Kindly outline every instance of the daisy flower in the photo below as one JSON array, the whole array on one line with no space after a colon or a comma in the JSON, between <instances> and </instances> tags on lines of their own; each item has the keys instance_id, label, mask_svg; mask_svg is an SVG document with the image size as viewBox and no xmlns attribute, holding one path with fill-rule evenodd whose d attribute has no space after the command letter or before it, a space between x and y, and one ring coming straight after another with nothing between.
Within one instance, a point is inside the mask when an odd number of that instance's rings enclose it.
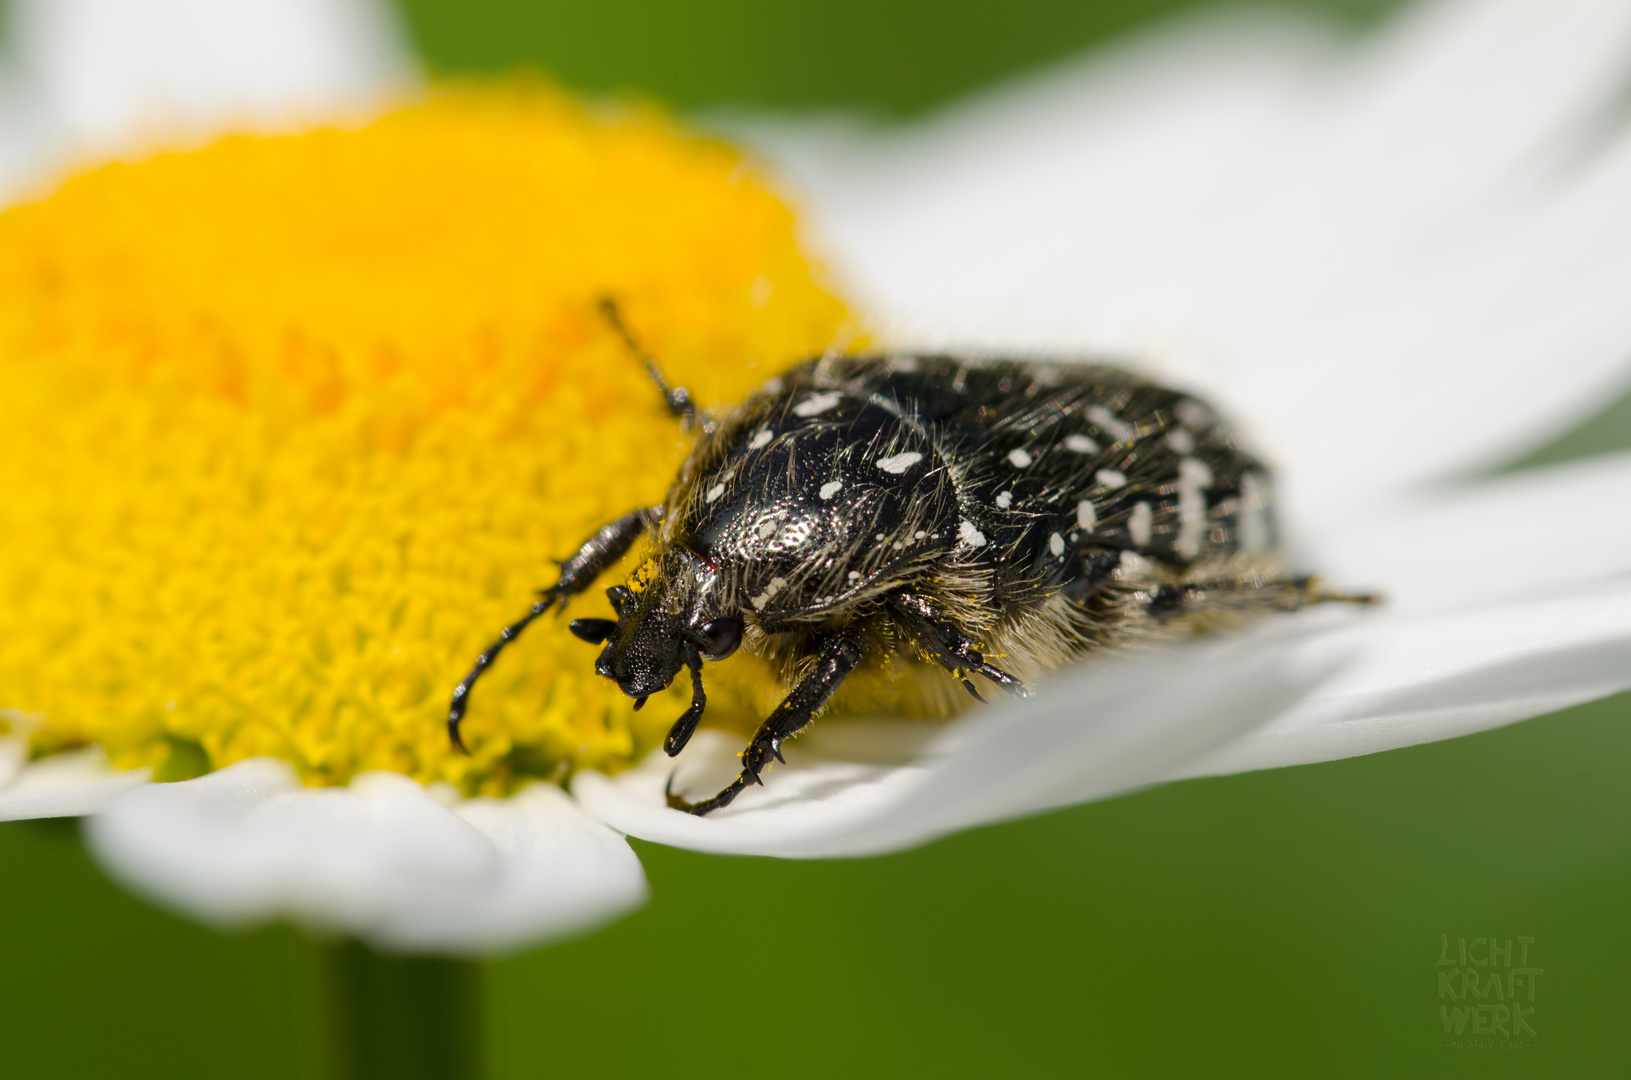
<instances>
[{"instance_id":1,"label":"daisy flower","mask_svg":"<svg viewBox=\"0 0 1631 1080\"><path fill-rule=\"evenodd\" d=\"M593 115L539 87L439 91L366 126L247 140L96 170L0 217L0 365L18 416L2 475L0 587L16 627L0 667L10 735L0 817L90 814L90 844L111 872L147 895L216 923L291 916L388 947L456 954L583 930L640 903L646 886L624 834L706 851L821 858L898 850L953 831L1181 778L1326 760L1477 731L1631 686L1631 460L1619 455L1506 475L1495 468L1581 419L1627 380L1631 142L1607 123L1631 15L1606 4L1436 3L1358 44L1279 17L1193 20L896 130L756 117L722 122L760 162L635 111ZM1218 403L1277 466L1297 565L1388 597L1375 613L1313 611L1191 646L1083 664L1018 701L938 724L897 717L828 718L799 740L766 785L705 820L668 810L662 793L675 764L654 750L685 697L677 690L636 714L561 627L540 623L483 682L469 717L470 757L449 751L438 722L451 682L589 527L660 496L685 447L593 309L607 290L622 298L645 344L706 403L730 402L781 366L873 328L882 344L1116 358ZM710 791L735 770L741 733L776 697L765 674L742 656L714 669L707 731L679 759L678 786ZM389 91L408 72L380 30L353 48L332 97ZM801 232L762 178L770 167L803 212ZM30 157L37 178L72 158L58 150ZM363 7L311 2L266 8L352 13Z\"/></svg>"}]
</instances>

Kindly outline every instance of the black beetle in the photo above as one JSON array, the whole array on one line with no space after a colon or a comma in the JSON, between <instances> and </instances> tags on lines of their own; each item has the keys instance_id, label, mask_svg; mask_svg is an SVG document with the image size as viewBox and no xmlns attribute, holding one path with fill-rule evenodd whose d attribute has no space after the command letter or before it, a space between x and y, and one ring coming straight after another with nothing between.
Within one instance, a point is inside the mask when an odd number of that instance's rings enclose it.
<instances>
[{"instance_id":1,"label":"black beetle","mask_svg":"<svg viewBox=\"0 0 1631 1080\"><path fill-rule=\"evenodd\" d=\"M1288 610L1324 600L1369 601L1321 591L1312 579L1279 573L1270 476L1210 407L1193 397L1107 365L931 356L831 356L802 363L716 422L644 356L609 300L603 314L647 369L671 411L701 435L661 506L633 510L597 531L561 567L560 579L486 651L454 693L448 723L455 746L472 685L498 654L538 615L586 589L644 534L651 534L653 553L629 583L606 590L617 619L578 618L569 627L582 640L604 645L595 668L641 704L687 668L694 698L664 740L670 757L682 751L706 708L701 666L745 647L774 661L789 690L744 751L739 778L713 797L693 804L670 792L669 805L701 815L726 805L768 767L857 667L893 654L928 669L945 669L978 699L974 675L1023 697L1024 682L1084 652L1158 634L1192 632L1259 611Z\"/></svg>"}]
</instances>

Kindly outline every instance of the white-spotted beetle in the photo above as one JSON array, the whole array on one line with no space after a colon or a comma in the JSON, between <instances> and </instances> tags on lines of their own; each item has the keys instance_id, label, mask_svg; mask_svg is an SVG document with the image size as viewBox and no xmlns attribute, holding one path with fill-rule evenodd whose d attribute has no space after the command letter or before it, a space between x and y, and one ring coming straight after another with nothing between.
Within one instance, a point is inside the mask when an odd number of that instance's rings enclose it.
<instances>
[{"instance_id":1,"label":"white-spotted beetle","mask_svg":"<svg viewBox=\"0 0 1631 1080\"><path fill-rule=\"evenodd\" d=\"M663 744L670 757L684 749L706 708L701 666L746 647L774 662L789 691L751 739L738 778L713 797L693 804L670 792L669 805L700 815L728 805L826 704L844 679L863 664L894 654L928 669L944 668L978 699L974 674L1022 697L1025 682L1083 653L1159 634L1193 632L1255 612L1293 609L1324 600L1367 602L1371 597L1325 593L1309 578L1280 574L1269 472L1202 401L1108 365L907 355L829 356L799 364L718 421L695 405L639 348L612 301L602 302L607 321L643 363L673 414L700 435L661 506L633 510L600 529L560 566L560 579L486 650L454 693L447 726L455 746L473 684L504 648L537 616L585 590L648 532L655 543L643 576L606 590L617 619L577 618L569 629L584 641L604 645L595 668L641 704L688 668L694 697Z\"/></svg>"}]
</instances>

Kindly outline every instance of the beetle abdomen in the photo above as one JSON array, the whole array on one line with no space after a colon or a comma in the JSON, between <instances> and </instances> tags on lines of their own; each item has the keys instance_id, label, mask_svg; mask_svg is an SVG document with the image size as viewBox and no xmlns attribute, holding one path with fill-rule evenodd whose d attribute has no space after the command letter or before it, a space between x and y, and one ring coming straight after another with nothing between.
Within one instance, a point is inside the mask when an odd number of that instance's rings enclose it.
<instances>
[{"instance_id":1,"label":"beetle abdomen","mask_svg":"<svg viewBox=\"0 0 1631 1080\"><path fill-rule=\"evenodd\" d=\"M933 355L929 357L848 357L806 364L787 381L790 387L836 388L889 400L927 429L954 476L962 518L959 524L962 553L990 566L998 605L1066 588L1095 572L1081 553L1131 551L1179 575L1192 566L1226 562L1237 556L1267 556L1275 546L1269 474L1209 407L1194 398L1108 366L1036 361L973 360Z\"/></svg>"}]
</instances>

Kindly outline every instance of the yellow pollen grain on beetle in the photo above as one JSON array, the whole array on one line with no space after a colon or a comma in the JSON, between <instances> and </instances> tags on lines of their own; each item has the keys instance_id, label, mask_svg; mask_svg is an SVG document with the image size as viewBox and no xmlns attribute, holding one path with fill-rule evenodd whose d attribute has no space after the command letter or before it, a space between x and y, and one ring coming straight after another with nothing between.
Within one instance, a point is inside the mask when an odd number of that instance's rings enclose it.
<instances>
[{"instance_id":1,"label":"yellow pollen grain on beetle","mask_svg":"<svg viewBox=\"0 0 1631 1080\"><path fill-rule=\"evenodd\" d=\"M623 767L655 745L689 698L681 686L637 714L552 614L502 657L472 695L465 757L449 749L444 725L449 695L476 655L555 578L554 564L599 525L633 507L659 502L688 445L641 369L596 311L600 296L614 295L641 341L704 405L734 402L774 372L834 344L847 317L796 247L793 217L728 147L682 134L660 117L636 111L595 115L540 87L450 90L362 129L223 141L204 150L106 167L76 178L47 200L0 213L0 380L8 410L0 472L0 706L25 719L36 755L98 743L119 767L150 766L172 779L261 754L290 760L311 783L343 783L361 770L387 769L496 794L524 777ZM710 684L711 719L762 708L727 662ZM598 588L571 606L575 616L610 613Z\"/></svg>"}]
</instances>

